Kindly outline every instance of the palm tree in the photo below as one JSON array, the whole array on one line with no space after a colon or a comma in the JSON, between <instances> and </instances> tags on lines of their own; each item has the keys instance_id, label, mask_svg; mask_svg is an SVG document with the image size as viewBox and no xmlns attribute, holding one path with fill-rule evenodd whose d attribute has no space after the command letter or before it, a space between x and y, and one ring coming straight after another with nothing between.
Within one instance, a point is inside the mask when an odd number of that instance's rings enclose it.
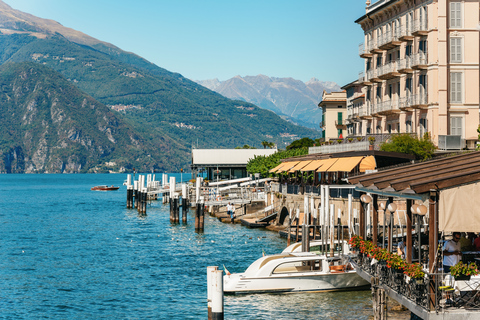
<instances>
[{"instance_id":1,"label":"palm tree","mask_svg":"<svg viewBox=\"0 0 480 320\"><path fill-rule=\"evenodd\" d=\"M265 149L267 148L265 147L269 146L269 143L268 142L264 140L264 141L261 142L261 143L264 148Z\"/></svg>"}]
</instances>

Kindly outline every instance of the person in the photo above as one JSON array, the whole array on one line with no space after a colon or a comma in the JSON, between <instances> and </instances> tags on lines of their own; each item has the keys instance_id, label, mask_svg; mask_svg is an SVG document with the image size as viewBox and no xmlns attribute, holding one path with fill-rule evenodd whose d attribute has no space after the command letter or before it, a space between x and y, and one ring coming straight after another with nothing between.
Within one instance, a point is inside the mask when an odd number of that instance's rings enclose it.
<instances>
[{"instance_id":1,"label":"person","mask_svg":"<svg viewBox=\"0 0 480 320\"><path fill-rule=\"evenodd\" d=\"M406 237L405 235L399 243L398 242L397 249L397 254L401 256L404 260L406 256Z\"/></svg>"},{"instance_id":2,"label":"person","mask_svg":"<svg viewBox=\"0 0 480 320\"><path fill-rule=\"evenodd\" d=\"M460 240L461 236L460 232L453 232L453 236L452 240L449 240L444 243L443 250L443 264L444 272L449 273L451 268L459 262L461 258L461 251Z\"/></svg>"},{"instance_id":3,"label":"person","mask_svg":"<svg viewBox=\"0 0 480 320\"><path fill-rule=\"evenodd\" d=\"M231 206L231 223L234 223L234 218L236 217L235 212L235 206L233 203Z\"/></svg>"},{"instance_id":4,"label":"person","mask_svg":"<svg viewBox=\"0 0 480 320\"><path fill-rule=\"evenodd\" d=\"M474 242L474 250L479 251L480 251L480 234L479 232L479 236L475 238L473 244Z\"/></svg>"},{"instance_id":5,"label":"person","mask_svg":"<svg viewBox=\"0 0 480 320\"><path fill-rule=\"evenodd\" d=\"M462 233L461 236L459 243L460 243L461 249L462 252L471 251L473 250L472 242L471 238L467 238L466 234L464 233Z\"/></svg>"}]
</instances>

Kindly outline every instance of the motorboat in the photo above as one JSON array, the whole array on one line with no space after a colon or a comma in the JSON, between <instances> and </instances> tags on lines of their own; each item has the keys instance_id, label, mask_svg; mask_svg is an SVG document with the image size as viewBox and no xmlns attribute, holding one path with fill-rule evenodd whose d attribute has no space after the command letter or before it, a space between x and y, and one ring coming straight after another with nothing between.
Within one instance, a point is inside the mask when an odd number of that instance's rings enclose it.
<instances>
[{"instance_id":1,"label":"motorboat","mask_svg":"<svg viewBox=\"0 0 480 320\"><path fill-rule=\"evenodd\" d=\"M227 270L224 279L224 294L275 293L306 292L356 290L368 288L370 284L358 275L346 256L338 256L330 257L312 252L289 252L280 254L263 256L254 262L242 273L234 273L230 274Z\"/></svg>"},{"instance_id":2,"label":"motorboat","mask_svg":"<svg viewBox=\"0 0 480 320\"><path fill-rule=\"evenodd\" d=\"M110 187L106 185L101 185L103 186L95 186L91 188L91 190L98 191L112 191L120 189L118 188L120 187L110 186Z\"/></svg>"}]
</instances>

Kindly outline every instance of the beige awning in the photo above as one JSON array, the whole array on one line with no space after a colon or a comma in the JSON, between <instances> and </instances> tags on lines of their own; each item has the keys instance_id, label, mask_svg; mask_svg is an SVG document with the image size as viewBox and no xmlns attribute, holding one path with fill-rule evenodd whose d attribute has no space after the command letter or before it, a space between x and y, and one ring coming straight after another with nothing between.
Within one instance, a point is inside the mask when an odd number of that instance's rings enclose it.
<instances>
[{"instance_id":1,"label":"beige awning","mask_svg":"<svg viewBox=\"0 0 480 320\"><path fill-rule=\"evenodd\" d=\"M359 168L360 172L366 172L366 170L375 170L376 168L376 161L374 156L367 156L361 161L360 166Z\"/></svg>"},{"instance_id":2,"label":"beige awning","mask_svg":"<svg viewBox=\"0 0 480 320\"><path fill-rule=\"evenodd\" d=\"M301 161L291 161L289 162L285 162L283 167L278 170L277 169L277 173L285 172L290 170L292 168Z\"/></svg>"},{"instance_id":3,"label":"beige awning","mask_svg":"<svg viewBox=\"0 0 480 320\"><path fill-rule=\"evenodd\" d=\"M321 166L324 161L325 160L312 160L311 163L301 169L300 171L304 172L309 171L313 171L317 169Z\"/></svg>"},{"instance_id":4,"label":"beige awning","mask_svg":"<svg viewBox=\"0 0 480 320\"><path fill-rule=\"evenodd\" d=\"M299 163L292 168L290 169L289 173L292 173L300 170L307 165L313 161L300 161Z\"/></svg>"},{"instance_id":5,"label":"beige awning","mask_svg":"<svg viewBox=\"0 0 480 320\"><path fill-rule=\"evenodd\" d=\"M284 163L280 163L279 165L269 170L270 173L274 173L275 172L279 169L284 165Z\"/></svg>"},{"instance_id":6,"label":"beige awning","mask_svg":"<svg viewBox=\"0 0 480 320\"><path fill-rule=\"evenodd\" d=\"M351 172L360 162L363 158L363 156L359 156L357 157L352 157L338 158L338 159L331 167L327 169L327 172Z\"/></svg>"},{"instance_id":7,"label":"beige awning","mask_svg":"<svg viewBox=\"0 0 480 320\"><path fill-rule=\"evenodd\" d=\"M325 172L339 159L337 158L328 158L330 159L326 159L322 160L324 161L319 169L316 170L316 172Z\"/></svg>"},{"instance_id":8,"label":"beige awning","mask_svg":"<svg viewBox=\"0 0 480 320\"><path fill-rule=\"evenodd\" d=\"M480 197L478 196L480 193L480 182L470 184L457 187L440 191L439 200L439 231L448 232L480 232Z\"/></svg>"}]
</instances>

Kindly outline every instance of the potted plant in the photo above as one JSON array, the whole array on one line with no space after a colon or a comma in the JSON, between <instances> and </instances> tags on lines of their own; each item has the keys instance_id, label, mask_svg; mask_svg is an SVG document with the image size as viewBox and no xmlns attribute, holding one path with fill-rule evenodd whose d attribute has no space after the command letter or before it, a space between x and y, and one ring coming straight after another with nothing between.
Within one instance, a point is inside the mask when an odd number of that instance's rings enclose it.
<instances>
[{"instance_id":1,"label":"potted plant","mask_svg":"<svg viewBox=\"0 0 480 320\"><path fill-rule=\"evenodd\" d=\"M456 279L454 280L470 280L471 275L475 275L479 274L479 272L475 263L473 261L469 264L463 263L461 260L460 262L455 265L455 266L451 267L450 271L451 275Z\"/></svg>"}]
</instances>

